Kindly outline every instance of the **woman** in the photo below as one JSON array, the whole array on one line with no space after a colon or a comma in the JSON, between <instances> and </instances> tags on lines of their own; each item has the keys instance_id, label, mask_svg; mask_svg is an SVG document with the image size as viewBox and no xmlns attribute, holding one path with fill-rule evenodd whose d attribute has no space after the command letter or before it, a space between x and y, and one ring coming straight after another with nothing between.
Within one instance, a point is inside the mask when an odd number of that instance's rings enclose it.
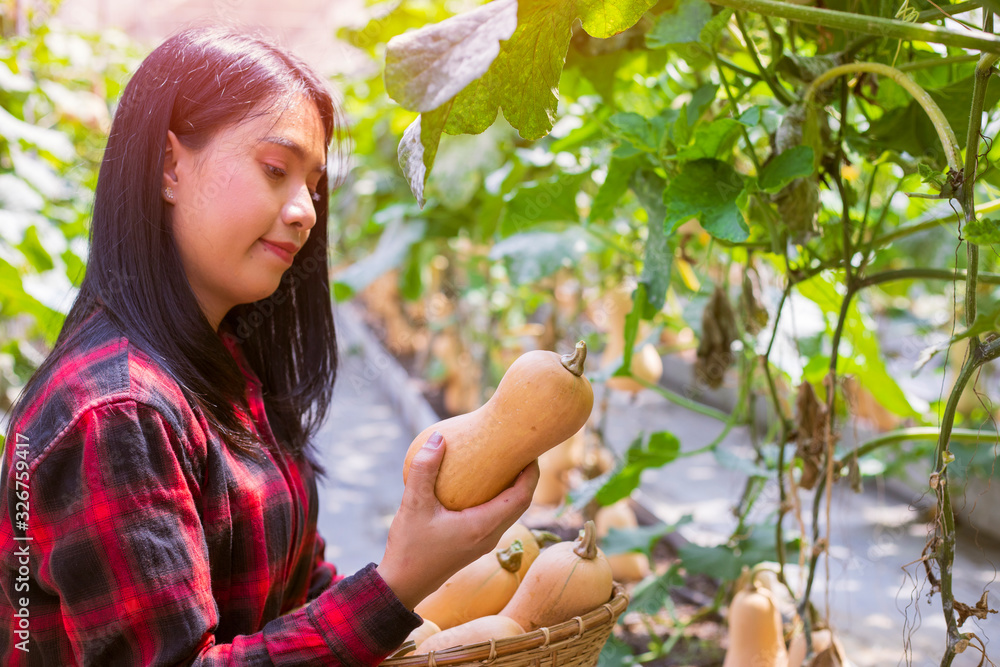
<instances>
[{"instance_id":1,"label":"woman","mask_svg":"<svg viewBox=\"0 0 1000 667\"><path fill-rule=\"evenodd\" d=\"M0 633L0 664L91 665L376 665L422 621L412 608L456 571L495 546L504 530L527 508L538 476L534 463L495 500L460 513L445 511L434 495L434 482L445 445L436 434L416 457L381 561L345 578L323 560L324 542L316 533L317 495L311 440L329 405L337 366L327 269L328 147L339 131L338 113L322 82L299 60L266 42L216 29L191 29L169 39L146 58L124 91L112 127L97 185L87 273L53 351L30 381L11 414L0 491L0 617L10 630Z\"/></svg>"}]
</instances>

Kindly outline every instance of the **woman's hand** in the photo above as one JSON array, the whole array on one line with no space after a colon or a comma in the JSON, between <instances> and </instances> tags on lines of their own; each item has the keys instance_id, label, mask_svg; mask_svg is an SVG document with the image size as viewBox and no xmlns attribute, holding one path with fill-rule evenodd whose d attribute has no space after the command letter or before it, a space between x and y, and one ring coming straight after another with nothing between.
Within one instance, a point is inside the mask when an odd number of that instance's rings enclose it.
<instances>
[{"instance_id":1,"label":"woman's hand","mask_svg":"<svg viewBox=\"0 0 1000 667\"><path fill-rule=\"evenodd\" d=\"M440 503L435 494L435 483L445 447L442 436L436 431L411 460L408 477L400 507L391 524L385 554L377 569L382 577L408 609L412 609L423 599L438 588L455 572L496 547L502 535L528 508L539 477L538 463L534 461L521 472L514 484L486 503L457 512L449 510Z\"/></svg>"}]
</instances>

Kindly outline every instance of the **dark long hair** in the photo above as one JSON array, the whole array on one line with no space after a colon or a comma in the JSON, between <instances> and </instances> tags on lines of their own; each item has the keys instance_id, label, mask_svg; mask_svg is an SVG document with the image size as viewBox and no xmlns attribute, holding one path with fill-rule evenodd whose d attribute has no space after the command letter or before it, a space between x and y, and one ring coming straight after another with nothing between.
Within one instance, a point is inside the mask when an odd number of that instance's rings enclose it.
<instances>
[{"instance_id":1,"label":"dark long hair","mask_svg":"<svg viewBox=\"0 0 1000 667\"><path fill-rule=\"evenodd\" d=\"M105 333L88 324L95 309L103 306L117 330L170 373L190 400L201 407L218 428L227 445L251 454L260 451L257 439L243 427L231 404L246 406L244 375L199 307L183 269L173 235L169 209L160 198L168 128L186 147L204 147L216 132L300 94L315 103L324 126L327 147L334 138L338 158L344 119L323 81L299 59L267 41L224 28L202 27L185 30L167 39L145 59L127 85L115 113L96 188L86 275L52 352L29 381L9 418L14 425L26 401L73 344L99 339ZM261 383L268 420L279 444L295 455L303 455L321 473L310 444L330 405L337 368L337 352L327 265L329 178L325 173L318 185L317 223L274 294L262 300L231 309L219 329L237 342Z\"/></svg>"}]
</instances>

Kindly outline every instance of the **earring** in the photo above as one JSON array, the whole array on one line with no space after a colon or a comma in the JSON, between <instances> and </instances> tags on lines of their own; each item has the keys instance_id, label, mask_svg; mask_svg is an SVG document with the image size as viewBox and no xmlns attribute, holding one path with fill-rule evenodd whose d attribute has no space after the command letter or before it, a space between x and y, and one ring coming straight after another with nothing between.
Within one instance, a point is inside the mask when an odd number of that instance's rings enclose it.
<instances>
[{"instance_id":1,"label":"earring","mask_svg":"<svg viewBox=\"0 0 1000 667\"><path fill-rule=\"evenodd\" d=\"M174 198L174 194L172 188L168 186L164 190L164 195L168 200L172 201Z\"/></svg>"}]
</instances>

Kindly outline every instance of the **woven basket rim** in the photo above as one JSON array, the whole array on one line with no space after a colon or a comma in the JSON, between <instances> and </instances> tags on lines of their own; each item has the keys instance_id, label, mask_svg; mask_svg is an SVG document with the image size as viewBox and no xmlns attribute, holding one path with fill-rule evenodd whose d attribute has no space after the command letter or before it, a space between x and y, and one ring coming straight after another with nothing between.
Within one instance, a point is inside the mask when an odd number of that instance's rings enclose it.
<instances>
[{"instance_id":1,"label":"woven basket rim","mask_svg":"<svg viewBox=\"0 0 1000 667\"><path fill-rule=\"evenodd\" d=\"M440 667L478 661L490 662L501 657L519 654L529 650L551 648L557 645L567 645L590 633L614 624L628 606L629 597L621 583L614 582L612 597L609 601L582 615L552 626L539 629L516 636L491 641L459 646L423 654L417 654L407 657L389 658L380 665L387 667L417 667L433 665Z\"/></svg>"}]
</instances>

